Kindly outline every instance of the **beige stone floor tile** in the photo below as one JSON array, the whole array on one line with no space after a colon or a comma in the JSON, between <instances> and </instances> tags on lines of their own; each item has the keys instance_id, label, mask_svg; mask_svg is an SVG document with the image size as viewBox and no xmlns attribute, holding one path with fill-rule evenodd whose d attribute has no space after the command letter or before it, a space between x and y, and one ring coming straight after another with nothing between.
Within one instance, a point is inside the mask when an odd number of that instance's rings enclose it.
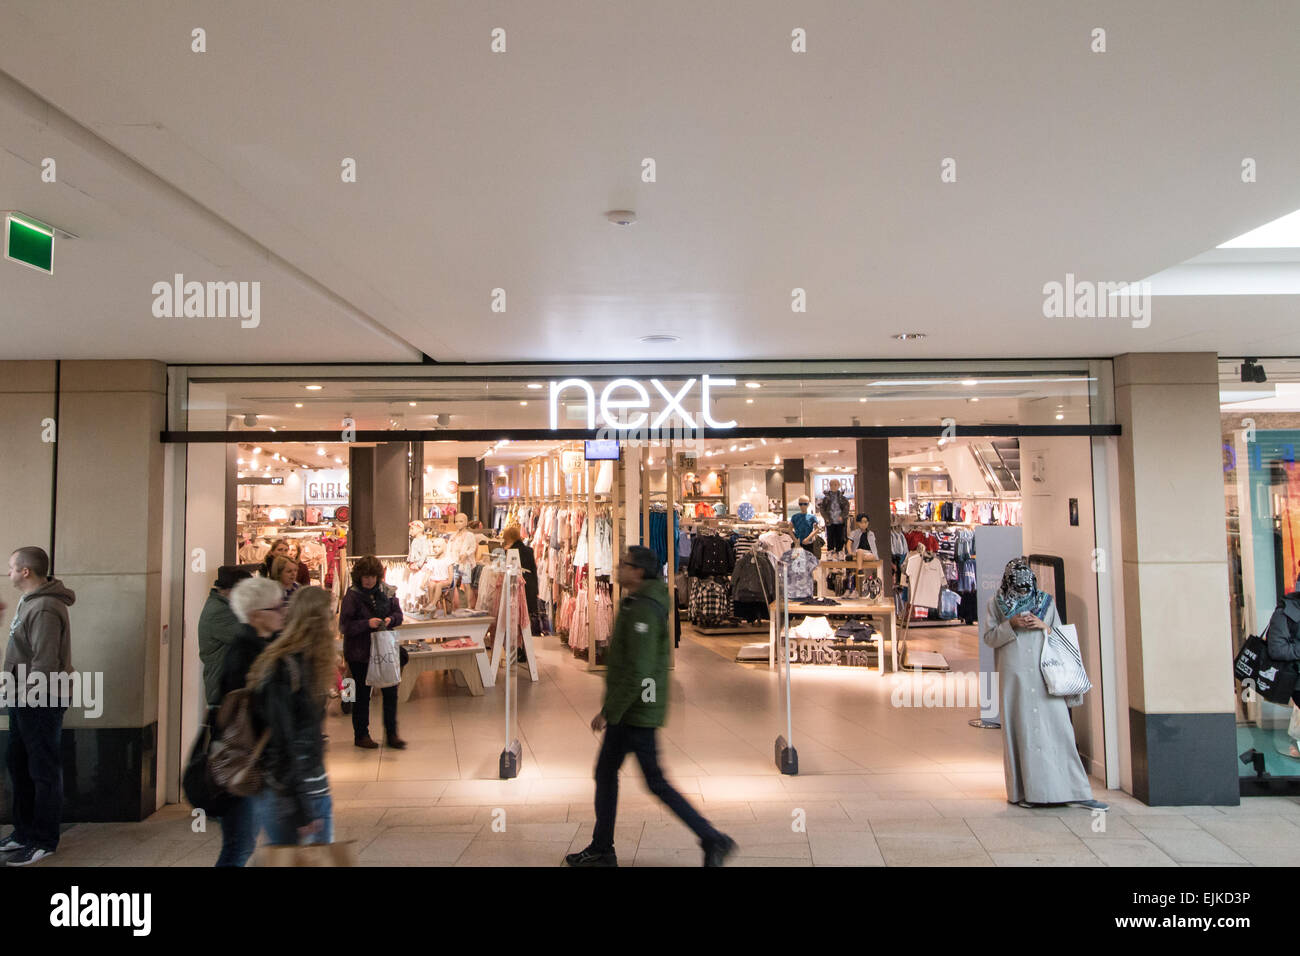
<instances>
[{"instance_id":1,"label":"beige stone floor tile","mask_svg":"<svg viewBox=\"0 0 1300 956\"><path fill-rule=\"evenodd\" d=\"M672 815L658 801L652 802L629 803L620 799L616 817L616 827L623 822L661 822ZM569 804L568 811L568 821L589 824L595 824L595 812L593 803Z\"/></svg>"},{"instance_id":2,"label":"beige stone floor tile","mask_svg":"<svg viewBox=\"0 0 1300 956\"><path fill-rule=\"evenodd\" d=\"M458 826L466 826L482 822L478 818L480 808L473 806L435 806L431 807L399 807L390 809L384 812L377 825L384 827L427 827L442 828Z\"/></svg>"},{"instance_id":3,"label":"beige stone floor tile","mask_svg":"<svg viewBox=\"0 0 1300 956\"><path fill-rule=\"evenodd\" d=\"M932 818L912 819L880 818L869 821L871 830L879 840L885 837L903 839L909 838L921 840L950 840L956 842L968 840L979 842L965 820L959 819L940 818L936 815Z\"/></svg>"},{"instance_id":4,"label":"beige stone floor tile","mask_svg":"<svg viewBox=\"0 0 1300 956\"><path fill-rule=\"evenodd\" d=\"M972 818L964 821L990 855L995 852L1012 852L1062 848L1078 849L1083 847L1080 838L1068 828L1060 818Z\"/></svg>"},{"instance_id":5,"label":"beige stone floor tile","mask_svg":"<svg viewBox=\"0 0 1300 956\"><path fill-rule=\"evenodd\" d=\"M483 824L476 839L481 842L563 843L567 846L573 840L582 825L576 822L552 822L548 823L512 821L507 816L504 822L504 829L496 830L491 823Z\"/></svg>"},{"instance_id":6,"label":"beige stone floor tile","mask_svg":"<svg viewBox=\"0 0 1300 956\"><path fill-rule=\"evenodd\" d=\"M1300 864L1300 827L1283 818L1262 815L1218 820L1198 817L1197 822L1203 830L1233 849L1239 851L1244 847L1260 848L1277 847L1289 847L1295 854L1298 864Z\"/></svg>"},{"instance_id":7,"label":"beige stone floor tile","mask_svg":"<svg viewBox=\"0 0 1300 956\"><path fill-rule=\"evenodd\" d=\"M884 866L884 859L874 836L870 830L854 831L828 828L824 829L813 827L807 832L813 863L817 866Z\"/></svg>"},{"instance_id":8,"label":"beige stone floor tile","mask_svg":"<svg viewBox=\"0 0 1300 956\"><path fill-rule=\"evenodd\" d=\"M1086 866L1097 867L1106 865L1084 845L1074 847L1044 847L1019 851L990 851L990 855L996 865L1006 867Z\"/></svg>"},{"instance_id":9,"label":"beige stone floor tile","mask_svg":"<svg viewBox=\"0 0 1300 956\"><path fill-rule=\"evenodd\" d=\"M1284 867L1294 870L1300 857L1294 846L1267 846L1263 847L1249 846L1233 846L1234 850L1251 865L1265 867Z\"/></svg>"},{"instance_id":10,"label":"beige stone floor tile","mask_svg":"<svg viewBox=\"0 0 1300 956\"><path fill-rule=\"evenodd\" d=\"M1029 811L1014 804L1007 803L1004 799L970 798L946 798L932 797L928 802L941 816L955 818L980 817L998 817L1023 818L1031 815Z\"/></svg>"},{"instance_id":11,"label":"beige stone floor tile","mask_svg":"<svg viewBox=\"0 0 1300 956\"><path fill-rule=\"evenodd\" d=\"M690 848L649 847L642 841L631 864L640 867L648 866L655 867L702 867L703 853L698 846ZM620 865L626 865L624 858L620 855ZM736 865L734 857L727 865Z\"/></svg>"},{"instance_id":12,"label":"beige stone floor tile","mask_svg":"<svg viewBox=\"0 0 1300 956\"><path fill-rule=\"evenodd\" d=\"M390 805L402 805L401 801L410 798L428 799L440 797L447 787L448 781L439 780L410 781L406 780L367 781L351 799L362 800L380 799L390 801Z\"/></svg>"},{"instance_id":13,"label":"beige stone floor tile","mask_svg":"<svg viewBox=\"0 0 1300 956\"><path fill-rule=\"evenodd\" d=\"M759 823L780 822L788 825L794 823L796 810L802 810L802 818L808 827L823 825L850 827L852 820L839 802L827 800L807 800L796 794L784 803L772 802L759 802L748 804L753 818Z\"/></svg>"},{"instance_id":14,"label":"beige stone floor tile","mask_svg":"<svg viewBox=\"0 0 1300 956\"><path fill-rule=\"evenodd\" d=\"M475 839L475 833L438 832L430 828L416 827L396 827L389 829L374 840L358 855L359 862L363 865L419 865L434 866L454 863Z\"/></svg>"},{"instance_id":15,"label":"beige stone floor tile","mask_svg":"<svg viewBox=\"0 0 1300 956\"><path fill-rule=\"evenodd\" d=\"M872 781L872 774L824 774L805 776L801 774L797 776L783 776L779 779L789 794L817 796L826 795L864 796L877 790Z\"/></svg>"},{"instance_id":16,"label":"beige stone floor tile","mask_svg":"<svg viewBox=\"0 0 1300 956\"><path fill-rule=\"evenodd\" d=\"M200 841L177 840L162 838L154 838L124 849L103 861L103 866L122 867L144 867L169 866L204 846Z\"/></svg>"},{"instance_id":17,"label":"beige stone floor tile","mask_svg":"<svg viewBox=\"0 0 1300 956\"><path fill-rule=\"evenodd\" d=\"M939 866L943 867L994 866L994 862L979 842L973 836L963 839L886 835L876 834L876 840L886 864L890 866Z\"/></svg>"},{"instance_id":18,"label":"beige stone floor tile","mask_svg":"<svg viewBox=\"0 0 1300 956\"><path fill-rule=\"evenodd\" d=\"M515 822L524 823L561 823L568 822L569 807L567 803L531 804L513 805L502 807L479 807L474 810L473 822L490 824L495 817L499 816L498 811L502 812L508 826ZM473 809L471 808L444 808L449 809Z\"/></svg>"},{"instance_id":19,"label":"beige stone floor tile","mask_svg":"<svg viewBox=\"0 0 1300 956\"><path fill-rule=\"evenodd\" d=\"M616 855L621 865L631 865L636 856L644 824L635 824L616 824L614 842ZM590 845L593 834L591 825L582 825L578 829L566 852L571 853L579 852Z\"/></svg>"},{"instance_id":20,"label":"beige stone floor tile","mask_svg":"<svg viewBox=\"0 0 1300 956\"><path fill-rule=\"evenodd\" d=\"M1108 841L1137 841L1146 842L1146 836L1124 817L1113 812L1101 815L1097 818L1073 815L1061 817L1062 822L1076 835L1086 842L1097 840Z\"/></svg>"},{"instance_id":21,"label":"beige stone floor tile","mask_svg":"<svg viewBox=\"0 0 1300 956\"><path fill-rule=\"evenodd\" d=\"M1156 845L1144 839L1129 839L1115 840L1104 839L1085 841L1092 853L1108 866L1127 867L1175 867L1179 864Z\"/></svg>"},{"instance_id":22,"label":"beige stone floor tile","mask_svg":"<svg viewBox=\"0 0 1300 956\"><path fill-rule=\"evenodd\" d=\"M854 823L863 824L889 820L938 820L942 817L929 801L912 799L841 799L840 806ZM969 831L962 827L962 832L969 836Z\"/></svg>"},{"instance_id":23,"label":"beige stone floor tile","mask_svg":"<svg viewBox=\"0 0 1300 956\"><path fill-rule=\"evenodd\" d=\"M1129 824L1144 835L1153 830L1164 830L1179 829L1193 831L1201 831L1198 821L1182 814L1166 813L1167 814L1147 815L1142 814L1126 815L1124 818Z\"/></svg>"},{"instance_id":24,"label":"beige stone floor tile","mask_svg":"<svg viewBox=\"0 0 1300 956\"><path fill-rule=\"evenodd\" d=\"M1246 860L1221 841L1203 830L1171 829L1152 828L1143 831L1147 839L1165 852L1179 864L1210 863L1245 864Z\"/></svg>"},{"instance_id":25,"label":"beige stone floor tile","mask_svg":"<svg viewBox=\"0 0 1300 956\"><path fill-rule=\"evenodd\" d=\"M485 837L480 837L472 842L456 862L456 867L479 866L516 867L555 867L564 865L564 857L570 850L570 842L527 842L523 841L495 842Z\"/></svg>"}]
</instances>

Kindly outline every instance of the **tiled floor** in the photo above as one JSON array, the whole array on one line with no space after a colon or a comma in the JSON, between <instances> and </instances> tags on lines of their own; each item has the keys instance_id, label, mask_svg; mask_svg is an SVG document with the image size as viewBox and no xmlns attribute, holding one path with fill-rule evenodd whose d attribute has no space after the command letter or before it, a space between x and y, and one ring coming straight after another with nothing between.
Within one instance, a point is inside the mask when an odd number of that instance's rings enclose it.
<instances>
[{"instance_id":1,"label":"tiled floor","mask_svg":"<svg viewBox=\"0 0 1300 956\"><path fill-rule=\"evenodd\" d=\"M670 780L741 846L734 865L1062 865L1291 865L1300 852L1300 802L1288 799L1249 798L1239 807L1150 808L1119 792L1095 789L1114 809L1102 819L1080 809L1026 809L1006 804L999 733L967 727L973 709L896 708L889 702L894 679L852 669L798 668L793 677L794 739L802 774L782 777L773 767L773 742L778 733L776 682L766 666L738 665L700 639L687 636L673 672L668 725L661 734L662 759ZM505 739L503 685L473 699L442 675L425 675L416 696L399 710L400 730L410 745L404 752L353 749L348 719L336 714L327 721L337 840L355 840L363 865L553 866L588 842L594 817L592 771L598 740L586 725L599 707L603 685L548 637L539 655L541 680L519 685L519 735L524 751L522 775L511 782L497 779L497 761ZM201 829L186 807L173 805L140 824L81 824L69 828L58 853L40 866L212 865L221 842L217 825ZM647 792L634 761L626 763L615 839L621 864L698 866L702 858L691 834ZM945 652L955 670L976 668L973 629L917 632L917 646ZM371 731L382 737L377 705Z\"/></svg>"}]
</instances>

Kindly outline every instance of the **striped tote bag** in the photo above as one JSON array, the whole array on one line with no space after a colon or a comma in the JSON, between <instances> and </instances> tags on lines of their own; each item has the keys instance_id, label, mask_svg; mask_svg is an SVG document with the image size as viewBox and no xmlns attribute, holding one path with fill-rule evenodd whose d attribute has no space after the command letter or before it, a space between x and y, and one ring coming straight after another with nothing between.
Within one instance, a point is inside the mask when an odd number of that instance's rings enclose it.
<instances>
[{"instance_id":1,"label":"striped tote bag","mask_svg":"<svg viewBox=\"0 0 1300 956\"><path fill-rule=\"evenodd\" d=\"M1062 697L1079 697L1089 691L1092 685L1084 667L1076 627L1070 624L1058 624L1051 631L1046 633L1040 660L1040 667L1049 695Z\"/></svg>"}]
</instances>

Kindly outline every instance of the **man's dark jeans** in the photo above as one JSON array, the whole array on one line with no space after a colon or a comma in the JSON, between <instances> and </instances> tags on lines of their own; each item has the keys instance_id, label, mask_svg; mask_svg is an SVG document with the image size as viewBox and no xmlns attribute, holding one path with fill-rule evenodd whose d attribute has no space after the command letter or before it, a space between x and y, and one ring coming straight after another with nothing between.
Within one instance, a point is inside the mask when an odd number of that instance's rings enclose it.
<instances>
[{"instance_id":1,"label":"man's dark jeans","mask_svg":"<svg viewBox=\"0 0 1300 956\"><path fill-rule=\"evenodd\" d=\"M596 822L592 843L595 849L611 852L614 848L614 836L618 794L618 772L628 752L635 754L650 791L667 805L695 834L706 845L719 841L723 836L667 782L658 763L655 728L610 724L606 728L595 772L596 787L595 798Z\"/></svg>"},{"instance_id":2,"label":"man's dark jeans","mask_svg":"<svg viewBox=\"0 0 1300 956\"><path fill-rule=\"evenodd\" d=\"M355 700L351 715L355 741L361 741L370 737L369 730L371 686L365 683L368 670L368 662L362 662L349 662L349 668L355 684ZM387 739L397 737L397 726L398 684L381 689L383 722Z\"/></svg>"},{"instance_id":3,"label":"man's dark jeans","mask_svg":"<svg viewBox=\"0 0 1300 956\"><path fill-rule=\"evenodd\" d=\"M53 852L58 847L64 794L61 755L62 725L66 707L15 707L8 710L10 735L7 762L12 781L13 838L22 844Z\"/></svg>"}]
</instances>

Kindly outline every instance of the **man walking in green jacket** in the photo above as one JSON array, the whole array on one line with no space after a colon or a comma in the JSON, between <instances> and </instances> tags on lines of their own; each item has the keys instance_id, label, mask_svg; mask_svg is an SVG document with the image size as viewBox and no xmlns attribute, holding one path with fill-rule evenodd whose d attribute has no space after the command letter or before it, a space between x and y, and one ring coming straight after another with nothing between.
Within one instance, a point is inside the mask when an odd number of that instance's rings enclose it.
<instances>
[{"instance_id":1,"label":"man walking in green jacket","mask_svg":"<svg viewBox=\"0 0 1300 956\"><path fill-rule=\"evenodd\" d=\"M737 849L735 842L712 827L665 779L657 758L656 729L664 724L667 703L669 644L667 621L669 599L666 587L659 578L659 561L653 550L636 546L629 548L618 565L619 582L625 594L613 627L607 657L605 704L591 722L592 730L605 732L596 767L595 824L592 843L583 851L565 856L569 866L617 866L614 842L619 770L627 753L635 753L650 790L661 800L700 838L705 866L718 866Z\"/></svg>"}]
</instances>

